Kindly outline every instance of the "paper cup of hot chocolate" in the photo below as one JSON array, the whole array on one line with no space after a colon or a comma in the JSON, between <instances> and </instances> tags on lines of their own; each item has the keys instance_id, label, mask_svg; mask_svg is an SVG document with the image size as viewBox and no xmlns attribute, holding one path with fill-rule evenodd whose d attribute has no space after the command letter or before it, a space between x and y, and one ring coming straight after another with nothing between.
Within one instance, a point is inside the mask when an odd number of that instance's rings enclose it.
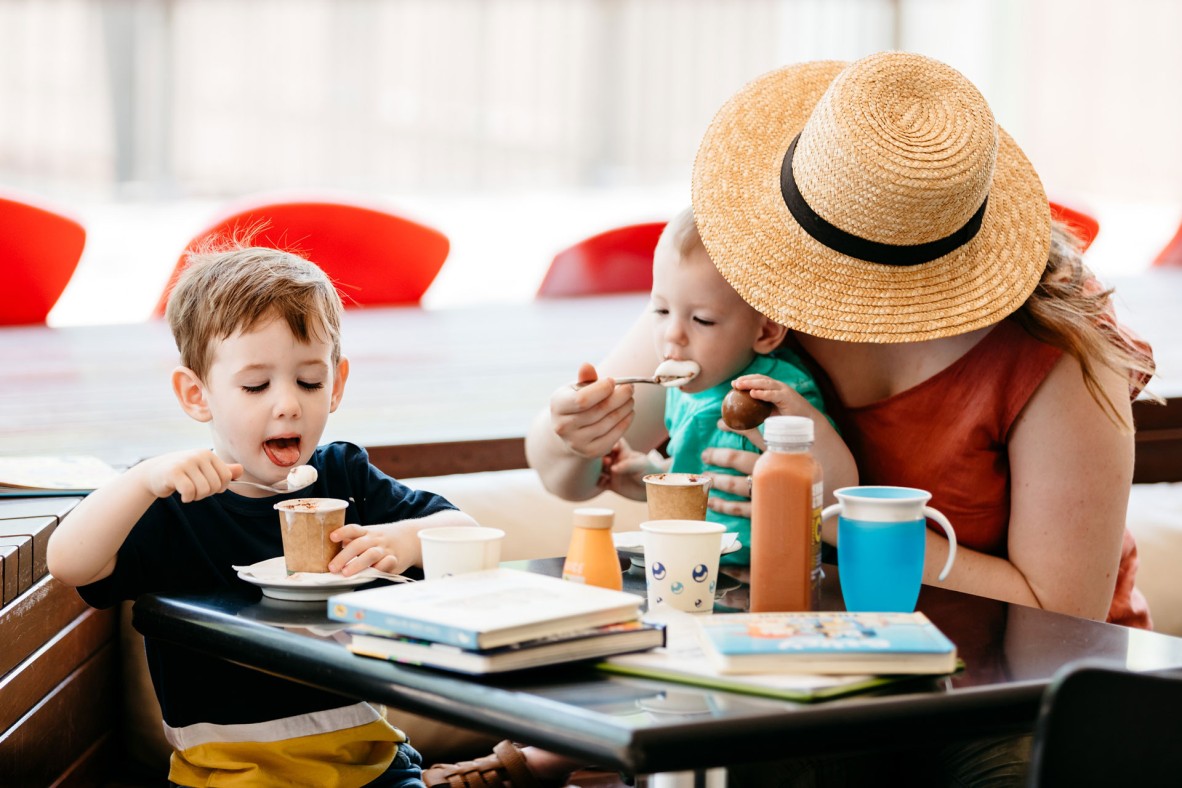
<instances>
[{"instance_id":1,"label":"paper cup of hot chocolate","mask_svg":"<svg viewBox=\"0 0 1182 788\"><path fill-rule=\"evenodd\" d=\"M329 498L298 498L278 502L274 507L279 513L285 563L288 574L299 572L324 573L329 571L328 564L342 550L342 543L330 541L329 534L344 525L348 501Z\"/></svg>"},{"instance_id":2,"label":"paper cup of hot chocolate","mask_svg":"<svg viewBox=\"0 0 1182 788\"><path fill-rule=\"evenodd\" d=\"M504 531L496 528L477 526L445 526L423 529L419 534L422 550L423 577L428 580L458 574L496 568L500 562L501 546L505 535Z\"/></svg>"},{"instance_id":3,"label":"paper cup of hot chocolate","mask_svg":"<svg viewBox=\"0 0 1182 788\"><path fill-rule=\"evenodd\" d=\"M645 550L645 569L649 612L665 606L692 613L712 613L717 584L722 535L725 530L723 524L692 520L661 520L640 522L640 529L644 532Z\"/></svg>"},{"instance_id":4,"label":"paper cup of hot chocolate","mask_svg":"<svg viewBox=\"0 0 1182 788\"><path fill-rule=\"evenodd\" d=\"M648 474L643 479L646 485L648 510L650 520L702 520L706 518L708 496L712 480L708 477L701 474L675 473Z\"/></svg>"}]
</instances>

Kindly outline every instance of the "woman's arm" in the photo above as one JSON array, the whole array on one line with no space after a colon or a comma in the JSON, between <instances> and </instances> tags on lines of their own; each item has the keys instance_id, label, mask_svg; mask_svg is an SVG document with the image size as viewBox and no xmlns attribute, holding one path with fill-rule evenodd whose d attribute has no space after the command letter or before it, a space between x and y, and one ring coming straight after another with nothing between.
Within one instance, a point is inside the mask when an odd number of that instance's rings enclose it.
<instances>
[{"instance_id":1,"label":"woman's arm","mask_svg":"<svg viewBox=\"0 0 1182 788\"><path fill-rule=\"evenodd\" d=\"M650 316L646 311L633 325L600 366L599 373L587 363L579 369L579 381L596 380L593 384L577 390L570 386L562 386L551 396L550 405L536 416L526 437L527 460L550 492L569 500L585 500L600 492L599 482L603 459L624 436L634 449L644 453L659 445L666 436L664 425L664 389L657 386L613 386L613 379L599 375L623 376L649 374L660 363L651 338Z\"/></svg>"},{"instance_id":2,"label":"woman's arm","mask_svg":"<svg viewBox=\"0 0 1182 788\"><path fill-rule=\"evenodd\" d=\"M1106 618L1115 585L1133 469L1133 437L1114 425L1086 389L1077 360L1065 355L1038 389L1012 427L1009 445L1011 476L1011 508L1007 560L958 548L954 567L944 584L934 581L947 555L947 541L929 532L924 582L1097 620ZM1100 375L1105 392L1132 424L1126 379L1106 370Z\"/></svg>"}]
</instances>

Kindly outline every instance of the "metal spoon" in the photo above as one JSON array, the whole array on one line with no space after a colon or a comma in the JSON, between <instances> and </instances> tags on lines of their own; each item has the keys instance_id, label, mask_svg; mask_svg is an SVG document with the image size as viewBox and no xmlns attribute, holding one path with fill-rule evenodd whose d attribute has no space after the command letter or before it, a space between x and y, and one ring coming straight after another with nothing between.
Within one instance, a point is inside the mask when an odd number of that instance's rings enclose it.
<instances>
[{"instance_id":1,"label":"metal spoon","mask_svg":"<svg viewBox=\"0 0 1182 788\"><path fill-rule=\"evenodd\" d=\"M695 378L700 372L700 367L696 362L667 359L660 363L652 376L648 377L628 377L618 378L614 381L617 385L639 383L660 385L666 387L679 387ZM590 382L580 382L573 385L576 390L580 389L590 384Z\"/></svg>"},{"instance_id":2,"label":"metal spoon","mask_svg":"<svg viewBox=\"0 0 1182 788\"><path fill-rule=\"evenodd\" d=\"M683 385L693 379L697 375L654 375L650 377L623 377L615 379L616 385L629 384L654 384L669 387L675 387ZM596 381L586 381L573 384L573 387L577 390L585 387Z\"/></svg>"},{"instance_id":3,"label":"metal spoon","mask_svg":"<svg viewBox=\"0 0 1182 788\"><path fill-rule=\"evenodd\" d=\"M314 483L318 476L315 468L305 465L292 467L286 479L278 482L274 485L270 485L242 480L231 480L230 484L238 484L247 485L273 492L280 493L294 492L307 487Z\"/></svg>"}]
</instances>

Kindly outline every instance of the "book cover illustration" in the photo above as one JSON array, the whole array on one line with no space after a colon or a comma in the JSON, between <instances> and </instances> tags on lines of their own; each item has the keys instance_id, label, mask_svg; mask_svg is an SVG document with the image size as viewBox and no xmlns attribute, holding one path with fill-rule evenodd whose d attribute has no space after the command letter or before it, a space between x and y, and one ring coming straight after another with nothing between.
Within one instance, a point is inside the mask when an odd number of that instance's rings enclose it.
<instances>
[{"instance_id":1,"label":"book cover illustration","mask_svg":"<svg viewBox=\"0 0 1182 788\"><path fill-rule=\"evenodd\" d=\"M781 664L785 670L800 669L835 672L915 673L952 672L956 663L956 647L922 613L820 612L793 612L789 613L754 613L717 616L699 621L704 648L718 668L725 671L767 670Z\"/></svg>"},{"instance_id":2,"label":"book cover illustration","mask_svg":"<svg viewBox=\"0 0 1182 788\"><path fill-rule=\"evenodd\" d=\"M666 643L664 647L643 652L610 657L596 665L599 669L610 673L654 679L798 702L814 702L864 691L892 683L895 679L871 675L826 675L814 673L771 672L740 675L724 674L717 670L707 658L698 634L697 619L721 616L698 616L678 611L662 611L659 615L650 612L645 620L658 620L666 625Z\"/></svg>"}]
</instances>

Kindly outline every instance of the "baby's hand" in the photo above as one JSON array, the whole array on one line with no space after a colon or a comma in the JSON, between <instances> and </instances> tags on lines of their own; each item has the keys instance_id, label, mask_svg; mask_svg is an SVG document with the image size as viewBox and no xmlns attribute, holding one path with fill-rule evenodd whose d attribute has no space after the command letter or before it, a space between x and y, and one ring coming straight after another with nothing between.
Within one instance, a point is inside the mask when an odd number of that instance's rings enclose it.
<instances>
[{"instance_id":1,"label":"baby's hand","mask_svg":"<svg viewBox=\"0 0 1182 788\"><path fill-rule=\"evenodd\" d=\"M622 438L603 459L603 468L599 482L601 489L610 490L633 500L646 500L646 488L642 478L647 474L661 472L663 469L652 461L649 455L633 450Z\"/></svg>"},{"instance_id":2,"label":"baby's hand","mask_svg":"<svg viewBox=\"0 0 1182 788\"><path fill-rule=\"evenodd\" d=\"M348 524L330 533L331 541L343 543L342 551L329 563L329 572L338 572L345 576L351 576L371 566L380 571L399 575L414 563L417 552L417 529L405 522L365 526Z\"/></svg>"},{"instance_id":3,"label":"baby's hand","mask_svg":"<svg viewBox=\"0 0 1182 788\"><path fill-rule=\"evenodd\" d=\"M787 415L812 417L817 412L799 393L783 382L761 375L745 375L735 379L732 383L733 388L747 392L752 398L772 405L772 415L783 416ZM762 451L767 447L758 427L745 430L733 428L720 418L718 428L743 435Z\"/></svg>"},{"instance_id":4,"label":"baby's hand","mask_svg":"<svg viewBox=\"0 0 1182 788\"><path fill-rule=\"evenodd\" d=\"M732 388L745 390L755 399L771 403L774 407L774 415L811 416L814 411L813 407L796 391L785 383L763 375L745 375L733 380Z\"/></svg>"},{"instance_id":5,"label":"baby's hand","mask_svg":"<svg viewBox=\"0 0 1182 788\"><path fill-rule=\"evenodd\" d=\"M231 480L242 475L242 465L226 463L209 450L203 449L166 454L145 461L137 467L144 478L148 491L157 498L166 498L177 492L184 503L194 502L224 491Z\"/></svg>"}]
</instances>

